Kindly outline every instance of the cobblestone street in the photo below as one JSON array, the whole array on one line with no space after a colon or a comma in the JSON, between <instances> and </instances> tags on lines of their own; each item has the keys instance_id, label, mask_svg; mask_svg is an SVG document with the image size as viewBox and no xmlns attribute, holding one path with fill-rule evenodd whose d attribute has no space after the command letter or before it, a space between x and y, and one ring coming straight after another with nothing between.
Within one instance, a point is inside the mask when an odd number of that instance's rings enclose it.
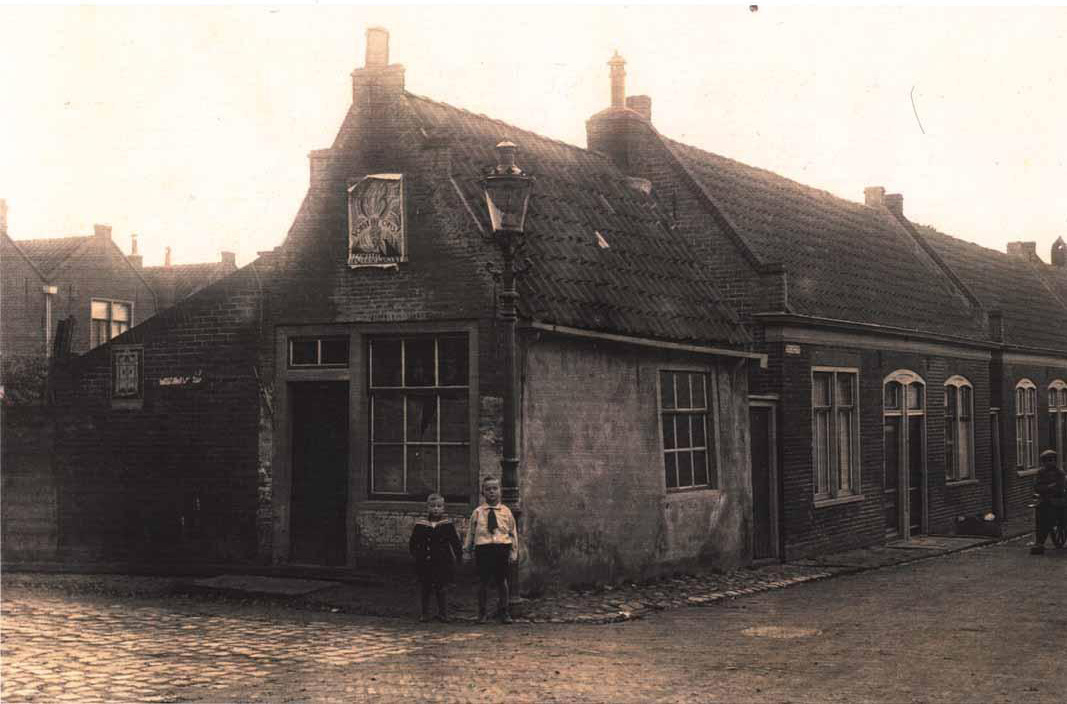
<instances>
[{"instance_id":1,"label":"cobblestone street","mask_svg":"<svg viewBox=\"0 0 1067 704\"><path fill-rule=\"evenodd\" d=\"M76 578L55 576L53 581L65 589L49 588L47 576L31 586L5 577L2 630L2 697L5 702L39 701L494 701L951 702L1061 702L1065 687L1067 551L1052 551L1042 559L1029 556L1022 540L934 559L729 599L706 605L651 613L642 620L615 624L419 625L412 621L300 610L276 604L210 600L139 593L122 596L70 590Z\"/></svg>"}]
</instances>

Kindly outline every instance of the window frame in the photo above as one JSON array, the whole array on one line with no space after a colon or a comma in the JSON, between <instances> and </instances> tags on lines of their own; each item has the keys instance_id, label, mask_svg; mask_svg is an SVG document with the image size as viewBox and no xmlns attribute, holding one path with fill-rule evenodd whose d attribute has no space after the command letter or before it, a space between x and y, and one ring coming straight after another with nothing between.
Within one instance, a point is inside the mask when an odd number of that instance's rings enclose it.
<instances>
[{"instance_id":1,"label":"window frame","mask_svg":"<svg viewBox=\"0 0 1067 704\"><path fill-rule=\"evenodd\" d=\"M1058 464L1061 470L1067 467L1067 418L1067 383L1062 379L1055 379L1047 386L1047 406L1049 417L1050 448L1056 450L1057 454ZM1054 404L1054 396L1058 399Z\"/></svg>"},{"instance_id":2,"label":"window frame","mask_svg":"<svg viewBox=\"0 0 1067 704\"><path fill-rule=\"evenodd\" d=\"M945 434L945 457L946 483L972 482L975 478L975 441L974 386L967 378L960 375L953 375L944 382ZM961 440L968 442L967 466L963 468L960 447ZM949 413L949 388L957 390L954 396L955 404ZM968 389L969 408L964 408L964 396L963 389Z\"/></svg>"},{"instance_id":3,"label":"window frame","mask_svg":"<svg viewBox=\"0 0 1067 704\"><path fill-rule=\"evenodd\" d=\"M1028 378L1023 378L1015 385L1013 399L1015 407L1016 472L1024 472L1037 471L1037 448L1039 440L1037 422L1037 388L1033 381ZM1023 401L1020 405L1020 397Z\"/></svg>"},{"instance_id":4,"label":"window frame","mask_svg":"<svg viewBox=\"0 0 1067 704\"><path fill-rule=\"evenodd\" d=\"M347 369L350 365L352 356L350 347L351 343L349 334L337 334L333 335L292 335L286 337L286 364L290 370L313 369ZM345 361L336 363L323 363L323 341L344 341L348 347ZM316 344L316 362L300 364L294 362L294 342L314 340Z\"/></svg>"},{"instance_id":5,"label":"window frame","mask_svg":"<svg viewBox=\"0 0 1067 704\"><path fill-rule=\"evenodd\" d=\"M812 366L810 370L810 404L811 418L813 499L816 507L863 499L861 458L860 421L861 409L859 391L860 371L858 367ZM850 488L844 490L840 484L840 457L839 428L842 405L838 403L838 375L847 375L851 377L852 403L845 407L852 412L849 421L849 447L851 459L849 473ZM826 491L820 491L820 463L818 437L818 420L821 410L827 415L827 447L829 452L827 463ZM816 374L830 373L830 404L824 407L816 405Z\"/></svg>"},{"instance_id":6,"label":"window frame","mask_svg":"<svg viewBox=\"0 0 1067 704\"><path fill-rule=\"evenodd\" d=\"M433 491L441 494L442 447L467 447L467 461L463 472L468 481L472 455L477 449L471 439L471 393L474 373L471 354L472 335L466 330L401 333L366 334L363 341L366 363L365 367L367 463L366 489L368 500L375 501L416 502L425 500L424 494L412 494L408 489L408 453L410 447L434 447L437 459L436 486ZM406 343L412 340L434 340L434 385L406 386ZM408 420L409 398L430 396L434 396L436 425L433 442L408 442ZM440 385L441 365L439 341L446 338L461 338L465 341L466 385ZM381 446L401 447L402 469L402 485L400 492L375 489L375 448ZM375 342L401 342L401 385L374 385L374 357L373 346ZM399 441L375 442L375 398L389 394L399 398L401 405L401 436ZM467 430L462 441L441 441L441 405L443 396L462 398L465 405ZM469 486L464 494L444 494L447 503L461 503L468 500Z\"/></svg>"},{"instance_id":7,"label":"window frame","mask_svg":"<svg viewBox=\"0 0 1067 704\"><path fill-rule=\"evenodd\" d=\"M659 438L660 474L666 494L697 491L722 491L720 470L721 464L719 453L720 439L717 408L719 397L717 380L714 370L700 366L672 365L657 369L656 380L657 415L657 431ZM664 416L676 417L683 414L688 416L701 415L704 422L704 454L707 465L707 483L670 487L667 480L667 455L672 452L676 457L681 451L697 452L702 448L692 444L692 433L690 433L690 446L686 448L677 448L677 434L675 425L675 447L667 449L664 431ZM664 407L664 374L698 374L704 378L705 405L703 409L690 408L682 409ZM677 386L675 381L674 394L677 399ZM676 463L675 468L676 482L678 475ZM695 480L696 474L694 470L691 475ZM714 442L709 448L708 441Z\"/></svg>"},{"instance_id":8,"label":"window frame","mask_svg":"<svg viewBox=\"0 0 1067 704\"><path fill-rule=\"evenodd\" d=\"M106 343L131 329L134 325L134 302L127 300L90 297L89 328L90 345L89 349L94 349ZM96 340L96 321L107 321L109 337L103 340ZM113 308L116 304L127 307L128 320L124 321L116 321L113 314ZM93 308L94 303L102 303L108 306L108 318L95 318ZM125 322L125 329L113 335L110 334L113 325Z\"/></svg>"}]
</instances>

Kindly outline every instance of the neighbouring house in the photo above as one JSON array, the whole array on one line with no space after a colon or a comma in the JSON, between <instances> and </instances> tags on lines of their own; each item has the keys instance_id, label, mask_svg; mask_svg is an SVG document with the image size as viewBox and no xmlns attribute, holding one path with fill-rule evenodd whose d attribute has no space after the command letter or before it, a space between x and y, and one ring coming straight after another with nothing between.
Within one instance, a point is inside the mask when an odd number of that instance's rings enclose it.
<instances>
[{"instance_id":1,"label":"neighbouring house","mask_svg":"<svg viewBox=\"0 0 1067 704\"><path fill-rule=\"evenodd\" d=\"M518 144L517 164L537 177L530 202L519 290L519 491L515 499L524 537L523 575L527 586L645 576L698 563L729 567L955 531L960 516L1022 514L1038 448L1062 443L1067 411L1067 277L1061 240L1047 266L1023 243L995 253L908 221L901 196L873 186L855 203L663 136L653 127L650 97L626 95L624 59L610 60L611 104L587 121L588 149L560 142L405 91L403 66L388 63L388 34L368 29L366 65L353 73L353 102L331 147L310 154L310 188L282 245L56 371L54 474L59 482L57 555L68 560L120 559L355 568L401 553L427 492L440 491L461 522L476 502L480 477L500 472L505 336L498 312L500 260L480 183L504 139Z\"/></svg>"},{"instance_id":2,"label":"neighbouring house","mask_svg":"<svg viewBox=\"0 0 1067 704\"><path fill-rule=\"evenodd\" d=\"M136 238L132 245L133 253L130 257L157 294L161 308L167 308L184 299L208 285L237 270L235 252L221 251L219 262L207 262L173 265L171 261L171 247L166 247L163 266L145 267L141 268L141 257L137 253Z\"/></svg>"}]
</instances>

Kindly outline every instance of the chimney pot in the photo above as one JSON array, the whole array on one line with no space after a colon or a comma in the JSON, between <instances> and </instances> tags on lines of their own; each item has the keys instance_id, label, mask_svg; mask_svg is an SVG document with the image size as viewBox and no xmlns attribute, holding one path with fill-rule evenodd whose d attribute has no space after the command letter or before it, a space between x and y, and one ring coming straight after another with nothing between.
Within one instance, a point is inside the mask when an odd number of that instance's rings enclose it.
<instances>
[{"instance_id":1,"label":"chimney pot","mask_svg":"<svg viewBox=\"0 0 1067 704\"><path fill-rule=\"evenodd\" d=\"M899 217L903 217L903 196L900 194L886 194L884 197L884 204L887 209L895 215Z\"/></svg>"},{"instance_id":2,"label":"chimney pot","mask_svg":"<svg viewBox=\"0 0 1067 704\"><path fill-rule=\"evenodd\" d=\"M1017 241L1007 243L1007 253L1031 261L1037 262L1041 260L1036 253L1036 241Z\"/></svg>"},{"instance_id":3,"label":"chimney pot","mask_svg":"<svg viewBox=\"0 0 1067 704\"><path fill-rule=\"evenodd\" d=\"M611 107L621 108L625 106L625 60L615 51L613 57L609 60L611 84Z\"/></svg>"},{"instance_id":4,"label":"chimney pot","mask_svg":"<svg viewBox=\"0 0 1067 704\"><path fill-rule=\"evenodd\" d=\"M1053 266L1063 268L1067 267L1067 243L1065 243L1063 237L1059 237L1053 244L1051 249L1050 260Z\"/></svg>"},{"instance_id":5,"label":"chimney pot","mask_svg":"<svg viewBox=\"0 0 1067 704\"><path fill-rule=\"evenodd\" d=\"M164 267L172 267L171 260L171 247L167 246L165 249L165 254Z\"/></svg>"},{"instance_id":6,"label":"chimney pot","mask_svg":"<svg viewBox=\"0 0 1067 704\"><path fill-rule=\"evenodd\" d=\"M230 268L236 268L236 256L234 252L228 251L223 251L219 254L221 254L220 263Z\"/></svg>"},{"instance_id":7,"label":"chimney pot","mask_svg":"<svg viewBox=\"0 0 1067 704\"><path fill-rule=\"evenodd\" d=\"M110 241L111 237L112 229L111 225L99 224L94 224L94 232L95 236Z\"/></svg>"},{"instance_id":8,"label":"chimney pot","mask_svg":"<svg viewBox=\"0 0 1067 704\"><path fill-rule=\"evenodd\" d=\"M652 102L650 97L646 95L639 95L637 96L628 96L625 100L627 107L638 113L647 121L651 122L651 112Z\"/></svg>"},{"instance_id":9,"label":"chimney pot","mask_svg":"<svg viewBox=\"0 0 1067 704\"><path fill-rule=\"evenodd\" d=\"M366 30L366 42L365 67L370 68L383 68L389 65L389 34L387 30L381 27L371 27Z\"/></svg>"},{"instance_id":10,"label":"chimney pot","mask_svg":"<svg viewBox=\"0 0 1067 704\"><path fill-rule=\"evenodd\" d=\"M864 189L865 205L871 207L880 207L884 205L885 193L885 188L880 186L872 186Z\"/></svg>"}]
</instances>

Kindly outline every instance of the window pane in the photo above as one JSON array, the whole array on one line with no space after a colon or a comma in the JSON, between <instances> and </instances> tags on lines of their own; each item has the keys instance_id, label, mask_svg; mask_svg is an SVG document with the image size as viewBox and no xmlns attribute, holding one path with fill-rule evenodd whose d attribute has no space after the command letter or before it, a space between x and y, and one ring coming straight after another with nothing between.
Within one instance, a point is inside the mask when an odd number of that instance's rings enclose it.
<instances>
[{"instance_id":1,"label":"window pane","mask_svg":"<svg viewBox=\"0 0 1067 704\"><path fill-rule=\"evenodd\" d=\"M468 386L468 359L467 338L449 337L451 338L441 338L438 343L439 369L439 385L446 386Z\"/></svg>"},{"instance_id":2,"label":"window pane","mask_svg":"<svg viewBox=\"0 0 1067 704\"><path fill-rule=\"evenodd\" d=\"M465 395L444 395L440 396L441 430L440 441L445 442L469 442L469 410L468 399Z\"/></svg>"},{"instance_id":3,"label":"window pane","mask_svg":"<svg viewBox=\"0 0 1067 704\"><path fill-rule=\"evenodd\" d=\"M693 486L692 452L677 452L678 478L678 486L682 487Z\"/></svg>"},{"instance_id":4,"label":"window pane","mask_svg":"<svg viewBox=\"0 0 1067 704\"><path fill-rule=\"evenodd\" d=\"M854 404L853 395L853 381L854 377L852 374L840 373L836 375L836 400L838 405L843 405L850 406Z\"/></svg>"},{"instance_id":5,"label":"window pane","mask_svg":"<svg viewBox=\"0 0 1067 704\"><path fill-rule=\"evenodd\" d=\"M665 453L664 456L666 480L666 484L667 488L675 488L678 486L677 477L677 470L676 453Z\"/></svg>"},{"instance_id":6,"label":"window pane","mask_svg":"<svg viewBox=\"0 0 1067 704\"><path fill-rule=\"evenodd\" d=\"M816 414L815 419L816 487L816 494L827 494L829 490L829 414L824 411Z\"/></svg>"},{"instance_id":7,"label":"window pane","mask_svg":"<svg viewBox=\"0 0 1067 704\"><path fill-rule=\"evenodd\" d=\"M373 446L373 488L374 492L393 493L403 493L403 448L399 446L377 446Z\"/></svg>"},{"instance_id":8,"label":"window pane","mask_svg":"<svg viewBox=\"0 0 1067 704\"><path fill-rule=\"evenodd\" d=\"M677 408L682 409L687 409L692 408L691 394L690 391L692 375L687 373L677 373L675 376L676 382L675 386L677 396L676 400Z\"/></svg>"},{"instance_id":9,"label":"window pane","mask_svg":"<svg viewBox=\"0 0 1067 704\"><path fill-rule=\"evenodd\" d=\"M915 383L907 385L908 410L921 410L923 407L923 388L921 384Z\"/></svg>"},{"instance_id":10,"label":"window pane","mask_svg":"<svg viewBox=\"0 0 1067 704\"><path fill-rule=\"evenodd\" d=\"M818 372L814 374L813 383L813 405L818 406L826 407L830 406L830 386L832 374L828 373Z\"/></svg>"},{"instance_id":11,"label":"window pane","mask_svg":"<svg viewBox=\"0 0 1067 704\"><path fill-rule=\"evenodd\" d=\"M440 492L447 497L454 497L461 500L470 493L471 489L469 451L469 447L446 446L440 448L441 476L441 483Z\"/></svg>"},{"instance_id":12,"label":"window pane","mask_svg":"<svg viewBox=\"0 0 1067 704\"><path fill-rule=\"evenodd\" d=\"M437 397L431 394L421 395L412 394L407 396L407 434L406 439L408 443L421 443L428 442L432 443L437 441Z\"/></svg>"},{"instance_id":13,"label":"window pane","mask_svg":"<svg viewBox=\"0 0 1067 704\"><path fill-rule=\"evenodd\" d=\"M317 364L317 341L314 339L292 339L290 342L290 364L295 366L300 365L312 365Z\"/></svg>"},{"instance_id":14,"label":"window pane","mask_svg":"<svg viewBox=\"0 0 1067 704\"><path fill-rule=\"evenodd\" d=\"M677 448L688 448L692 447L691 434L690 427L691 417L687 415L680 415L676 417L675 427L677 434Z\"/></svg>"},{"instance_id":15,"label":"window pane","mask_svg":"<svg viewBox=\"0 0 1067 704\"><path fill-rule=\"evenodd\" d=\"M885 385L884 394L884 407L888 410L899 410L901 407L901 385L897 382L890 382Z\"/></svg>"},{"instance_id":16,"label":"window pane","mask_svg":"<svg viewBox=\"0 0 1067 704\"><path fill-rule=\"evenodd\" d=\"M705 379L707 375L701 374L694 374L692 381L692 402L695 408L706 409L708 405Z\"/></svg>"},{"instance_id":17,"label":"window pane","mask_svg":"<svg viewBox=\"0 0 1067 704\"><path fill-rule=\"evenodd\" d=\"M675 408L674 374L670 372L661 372L660 376L661 394L661 404L663 409L667 410Z\"/></svg>"},{"instance_id":18,"label":"window pane","mask_svg":"<svg viewBox=\"0 0 1067 704\"><path fill-rule=\"evenodd\" d=\"M705 436L706 416L702 413L693 417L692 424L692 447L706 447Z\"/></svg>"},{"instance_id":19,"label":"window pane","mask_svg":"<svg viewBox=\"0 0 1067 704\"><path fill-rule=\"evenodd\" d=\"M106 320L94 320L92 323L91 344L95 347L102 344L108 340L109 325Z\"/></svg>"},{"instance_id":20,"label":"window pane","mask_svg":"<svg viewBox=\"0 0 1067 704\"><path fill-rule=\"evenodd\" d=\"M411 387L418 386L435 386L435 345L433 339L409 339L404 341L405 349L405 386Z\"/></svg>"},{"instance_id":21,"label":"window pane","mask_svg":"<svg viewBox=\"0 0 1067 704\"><path fill-rule=\"evenodd\" d=\"M959 391L960 395L960 416L964 418L970 418L973 413L973 404L972 389L969 387L961 387Z\"/></svg>"},{"instance_id":22,"label":"window pane","mask_svg":"<svg viewBox=\"0 0 1067 704\"><path fill-rule=\"evenodd\" d=\"M437 491L437 448L432 446L408 446L407 450L408 470L408 484L407 493L415 496L422 497Z\"/></svg>"},{"instance_id":23,"label":"window pane","mask_svg":"<svg viewBox=\"0 0 1067 704\"><path fill-rule=\"evenodd\" d=\"M901 417L886 417L884 424L884 454L885 458L884 477L884 486L888 489L896 488L898 483L900 465L901 433Z\"/></svg>"},{"instance_id":24,"label":"window pane","mask_svg":"<svg viewBox=\"0 0 1067 704\"><path fill-rule=\"evenodd\" d=\"M957 398L957 388L954 386L947 386L945 389L945 398L944 402L945 406L945 414L947 418L955 418L958 403Z\"/></svg>"},{"instance_id":25,"label":"window pane","mask_svg":"<svg viewBox=\"0 0 1067 704\"><path fill-rule=\"evenodd\" d=\"M402 442L403 420L403 401L400 395L388 395L379 393L372 398L372 408L373 422L372 426L373 438L374 442Z\"/></svg>"},{"instance_id":26,"label":"window pane","mask_svg":"<svg viewBox=\"0 0 1067 704\"><path fill-rule=\"evenodd\" d=\"M111 303L112 320L129 322L130 318L130 308L129 304L121 303Z\"/></svg>"},{"instance_id":27,"label":"window pane","mask_svg":"<svg viewBox=\"0 0 1067 704\"><path fill-rule=\"evenodd\" d=\"M693 461L694 485L705 485L709 484L708 478L707 455L704 451L698 451L693 453Z\"/></svg>"},{"instance_id":28,"label":"window pane","mask_svg":"<svg viewBox=\"0 0 1067 704\"><path fill-rule=\"evenodd\" d=\"M92 319L103 319L105 320L110 318L109 311L109 304L105 301L97 301L95 300L91 302Z\"/></svg>"},{"instance_id":29,"label":"window pane","mask_svg":"<svg viewBox=\"0 0 1067 704\"><path fill-rule=\"evenodd\" d=\"M971 426L970 421L961 421L959 431L958 445L959 449L959 465L958 478L965 479L971 477L971 467L973 454L971 444Z\"/></svg>"},{"instance_id":30,"label":"window pane","mask_svg":"<svg viewBox=\"0 0 1067 704\"><path fill-rule=\"evenodd\" d=\"M321 358L320 363L326 365L342 365L347 366L349 359L349 342L348 338L326 338L321 340Z\"/></svg>"},{"instance_id":31,"label":"window pane","mask_svg":"<svg viewBox=\"0 0 1067 704\"><path fill-rule=\"evenodd\" d=\"M371 385L376 387L385 386L402 386L401 361L401 341L395 340L376 340L371 342L371 360L372 374Z\"/></svg>"},{"instance_id":32,"label":"window pane","mask_svg":"<svg viewBox=\"0 0 1067 704\"><path fill-rule=\"evenodd\" d=\"M851 434L851 411L843 411L838 414L837 427L838 484L837 488L843 491L851 491L852 451Z\"/></svg>"},{"instance_id":33,"label":"window pane","mask_svg":"<svg viewBox=\"0 0 1067 704\"><path fill-rule=\"evenodd\" d=\"M664 449L671 449L676 448L674 428L674 415L664 415L662 419Z\"/></svg>"}]
</instances>

